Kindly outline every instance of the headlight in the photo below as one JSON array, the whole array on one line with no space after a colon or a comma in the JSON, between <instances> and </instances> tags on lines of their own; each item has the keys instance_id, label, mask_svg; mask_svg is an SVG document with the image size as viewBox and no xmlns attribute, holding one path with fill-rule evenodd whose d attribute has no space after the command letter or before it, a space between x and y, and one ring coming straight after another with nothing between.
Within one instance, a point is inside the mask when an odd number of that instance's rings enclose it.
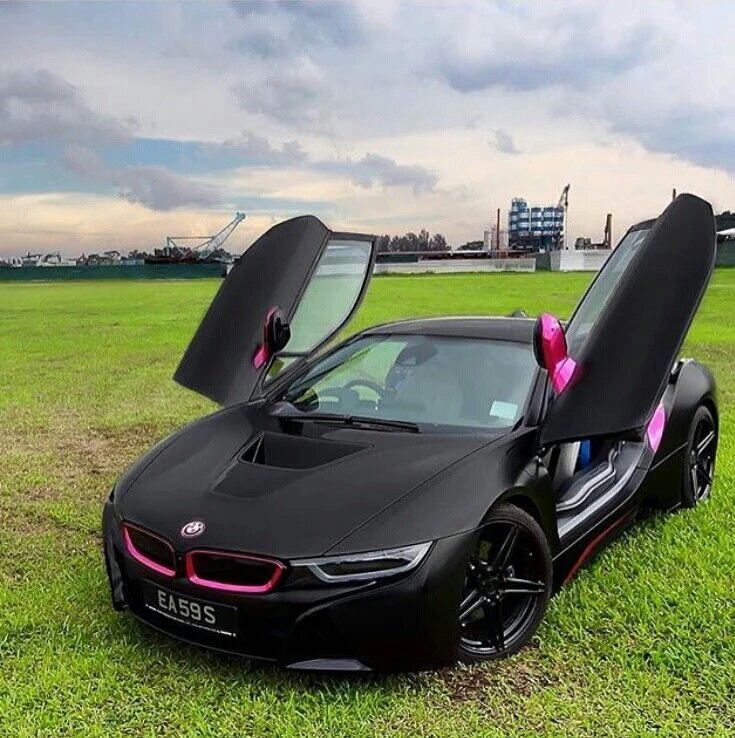
<instances>
[{"instance_id":1,"label":"headlight","mask_svg":"<svg viewBox=\"0 0 735 738\"><path fill-rule=\"evenodd\" d=\"M320 580L327 583L342 583L372 580L404 573L415 569L426 556L431 547L431 541L399 548L362 553L331 556L308 560L301 560L292 562L294 566L306 567Z\"/></svg>"}]
</instances>

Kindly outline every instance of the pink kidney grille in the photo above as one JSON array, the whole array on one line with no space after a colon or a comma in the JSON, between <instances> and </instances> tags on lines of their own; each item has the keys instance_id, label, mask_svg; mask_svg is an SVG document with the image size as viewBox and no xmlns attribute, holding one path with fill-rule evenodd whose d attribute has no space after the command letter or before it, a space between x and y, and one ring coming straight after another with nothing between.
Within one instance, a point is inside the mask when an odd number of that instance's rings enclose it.
<instances>
[{"instance_id":1,"label":"pink kidney grille","mask_svg":"<svg viewBox=\"0 0 735 738\"><path fill-rule=\"evenodd\" d=\"M646 431L648 441L650 446L655 453L658 449L662 439L665 427L666 419L665 409L661 401L657 407L651 419L648 424Z\"/></svg>"},{"instance_id":2,"label":"pink kidney grille","mask_svg":"<svg viewBox=\"0 0 735 738\"><path fill-rule=\"evenodd\" d=\"M163 576L172 577L176 575L176 560L172 545L162 537L126 522L122 526L122 533L127 553L142 565Z\"/></svg>"}]
</instances>

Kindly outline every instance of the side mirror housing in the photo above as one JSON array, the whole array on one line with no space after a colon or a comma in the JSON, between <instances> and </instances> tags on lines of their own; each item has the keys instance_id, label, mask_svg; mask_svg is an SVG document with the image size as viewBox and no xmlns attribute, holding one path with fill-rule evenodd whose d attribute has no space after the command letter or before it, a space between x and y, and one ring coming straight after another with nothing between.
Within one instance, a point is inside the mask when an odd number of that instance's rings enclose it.
<instances>
[{"instance_id":1,"label":"side mirror housing","mask_svg":"<svg viewBox=\"0 0 735 738\"><path fill-rule=\"evenodd\" d=\"M533 336L533 347L536 360L539 365L548 372L555 393L559 394L565 389L576 373L577 364L568 354L567 344L564 329L558 319L552 315L544 313L537 319Z\"/></svg>"},{"instance_id":2,"label":"side mirror housing","mask_svg":"<svg viewBox=\"0 0 735 738\"><path fill-rule=\"evenodd\" d=\"M284 349L290 339L290 325L285 319L282 310L278 307L273 307L266 314L263 327L263 342L258 347L253 357L253 364L256 369L260 369L276 353Z\"/></svg>"}]
</instances>

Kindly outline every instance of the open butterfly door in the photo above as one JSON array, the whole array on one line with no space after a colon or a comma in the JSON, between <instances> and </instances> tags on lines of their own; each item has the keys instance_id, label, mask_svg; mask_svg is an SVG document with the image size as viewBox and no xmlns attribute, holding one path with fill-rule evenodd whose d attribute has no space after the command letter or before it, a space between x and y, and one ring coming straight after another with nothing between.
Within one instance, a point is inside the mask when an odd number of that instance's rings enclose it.
<instances>
[{"instance_id":1,"label":"open butterfly door","mask_svg":"<svg viewBox=\"0 0 735 738\"><path fill-rule=\"evenodd\" d=\"M653 418L680 350L712 274L716 256L715 224L711 205L700 198L686 194L677 197L655 222L650 231L624 240L613 252L580 302L566 328L566 350L553 325L538 324L540 333L546 332L546 355L558 368L553 377L554 393L541 432L542 445L593 437L612 437L641 432Z\"/></svg>"},{"instance_id":2,"label":"open butterfly door","mask_svg":"<svg viewBox=\"0 0 735 738\"><path fill-rule=\"evenodd\" d=\"M315 216L301 216L276 225L259 238L238 260L221 286L184 355L173 378L179 383L223 405L249 400L257 395L266 375L274 376L278 370L312 354L334 337L353 315L364 295L373 271L376 243L375 236L332 232Z\"/></svg>"}]
</instances>

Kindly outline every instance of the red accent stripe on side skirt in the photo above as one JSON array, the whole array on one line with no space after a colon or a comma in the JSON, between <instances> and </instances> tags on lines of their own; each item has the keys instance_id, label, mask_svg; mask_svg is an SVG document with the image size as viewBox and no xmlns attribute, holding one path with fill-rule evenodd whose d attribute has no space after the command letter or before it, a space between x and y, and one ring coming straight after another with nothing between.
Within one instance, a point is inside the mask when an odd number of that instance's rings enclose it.
<instances>
[{"instance_id":1,"label":"red accent stripe on side skirt","mask_svg":"<svg viewBox=\"0 0 735 738\"><path fill-rule=\"evenodd\" d=\"M588 543L574 564L568 572L563 581L562 586L566 585L573 577L579 569L592 555L603 540L610 534L632 518L633 513L628 513L617 520Z\"/></svg>"}]
</instances>

